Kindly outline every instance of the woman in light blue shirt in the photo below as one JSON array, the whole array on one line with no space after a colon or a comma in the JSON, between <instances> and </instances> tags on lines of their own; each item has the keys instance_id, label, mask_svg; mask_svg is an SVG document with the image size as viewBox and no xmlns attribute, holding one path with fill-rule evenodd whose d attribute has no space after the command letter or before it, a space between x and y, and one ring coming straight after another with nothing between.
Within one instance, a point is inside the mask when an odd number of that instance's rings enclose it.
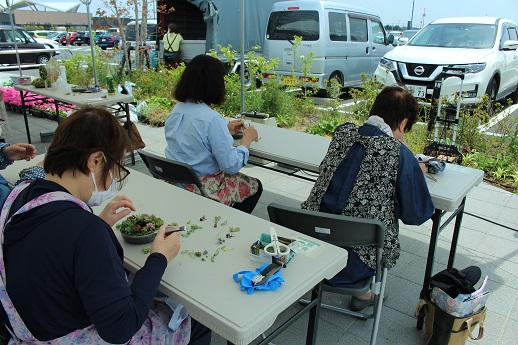
<instances>
[{"instance_id":1,"label":"woman in light blue shirt","mask_svg":"<svg viewBox=\"0 0 518 345\"><path fill-rule=\"evenodd\" d=\"M252 212L262 192L262 186L259 180L238 172L248 162L250 144L259 138L256 129L252 126L246 128L242 120L227 121L210 106L214 104L221 104L225 98L224 66L220 61L207 55L198 55L187 65L175 90L175 98L180 102L174 108L165 123L165 134L167 145L165 152L166 157L178 161L192 165L210 198L248 213ZM239 146L234 147L232 134L243 131L243 137ZM197 191L194 185L185 185L189 191Z\"/></svg>"}]
</instances>

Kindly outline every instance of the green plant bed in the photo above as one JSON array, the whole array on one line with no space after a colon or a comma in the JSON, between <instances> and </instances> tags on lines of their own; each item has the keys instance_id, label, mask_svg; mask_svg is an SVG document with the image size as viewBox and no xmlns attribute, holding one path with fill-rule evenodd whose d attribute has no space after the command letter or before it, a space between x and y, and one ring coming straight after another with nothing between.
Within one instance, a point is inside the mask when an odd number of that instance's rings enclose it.
<instances>
[{"instance_id":1,"label":"green plant bed","mask_svg":"<svg viewBox=\"0 0 518 345\"><path fill-rule=\"evenodd\" d=\"M45 118L46 116L46 114L44 112L37 109L32 109L31 112L32 116L40 118Z\"/></svg>"},{"instance_id":2,"label":"green plant bed","mask_svg":"<svg viewBox=\"0 0 518 345\"><path fill-rule=\"evenodd\" d=\"M57 121L58 118L56 114L46 113L46 117L51 120L53 121Z\"/></svg>"}]
</instances>

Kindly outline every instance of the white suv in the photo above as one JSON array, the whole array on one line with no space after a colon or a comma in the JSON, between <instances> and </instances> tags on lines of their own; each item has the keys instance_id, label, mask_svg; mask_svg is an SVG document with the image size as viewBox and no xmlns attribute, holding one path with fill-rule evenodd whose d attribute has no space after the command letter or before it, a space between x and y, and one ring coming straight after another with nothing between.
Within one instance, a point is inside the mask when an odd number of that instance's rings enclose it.
<instances>
[{"instance_id":1,"label":"white suv","mask_svg":"<svg viewBox=\"0 0 518 345\"><path fill-rule=\"evenodd\" d=\"M385 54L378 65L375 75L379 81L387 85L400 84L411 90L416 98L430 99L436 80L443 78L442 72L444 67L463 70L465 74L462 90L464 95L463 102L469 104L479 101L484 94L488 94L492 103L509 95L513 96L513 101L518 101L518 29L516 24L507 19L483 17L479 18L466 18L441 19L430 23L419 32L405 46L399 46ZM447 94L460 89L460 79L457 78L457 84L453 83L450 92L442 92Z\"/></svg>"}]
</instances>

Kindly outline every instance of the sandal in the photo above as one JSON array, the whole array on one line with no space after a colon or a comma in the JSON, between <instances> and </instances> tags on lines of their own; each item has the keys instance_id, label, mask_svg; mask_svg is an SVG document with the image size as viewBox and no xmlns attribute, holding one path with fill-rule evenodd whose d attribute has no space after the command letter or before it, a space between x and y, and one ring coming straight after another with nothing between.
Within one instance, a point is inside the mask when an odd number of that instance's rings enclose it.
<instances>
[{"instance_id":1,"label":"sandal","mask_svg":"<svg viewBox=\"0 0 518 345\"><path fill-rule=\"evenodd\" d=\"M368 307L373 305L374 301L372 295L370 299L365 300L352 296L349 308L354 311L361 311Z\"/></svg>"}]
</instances>

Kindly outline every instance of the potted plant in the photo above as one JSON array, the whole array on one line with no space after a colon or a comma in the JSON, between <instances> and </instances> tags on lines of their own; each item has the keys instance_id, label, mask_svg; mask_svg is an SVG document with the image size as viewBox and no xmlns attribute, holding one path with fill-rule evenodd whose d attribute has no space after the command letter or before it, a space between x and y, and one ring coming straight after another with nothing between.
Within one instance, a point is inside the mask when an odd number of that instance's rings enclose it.
<instances>
[{"instance_id":1,"label":"potted plant","mask_svg":"<svg viewBox=\"0 0 518 345\"><path fill-rule=\"evenodd\" d=\"M130 216L120 223L116 225L116 228L121 231L121 235L126 242L134 244L143 244L152 242L156 236L157 230L165 223L162 219L152 214L141 214L139 215L132 215Z\"/></svg>"}]
</instances>

